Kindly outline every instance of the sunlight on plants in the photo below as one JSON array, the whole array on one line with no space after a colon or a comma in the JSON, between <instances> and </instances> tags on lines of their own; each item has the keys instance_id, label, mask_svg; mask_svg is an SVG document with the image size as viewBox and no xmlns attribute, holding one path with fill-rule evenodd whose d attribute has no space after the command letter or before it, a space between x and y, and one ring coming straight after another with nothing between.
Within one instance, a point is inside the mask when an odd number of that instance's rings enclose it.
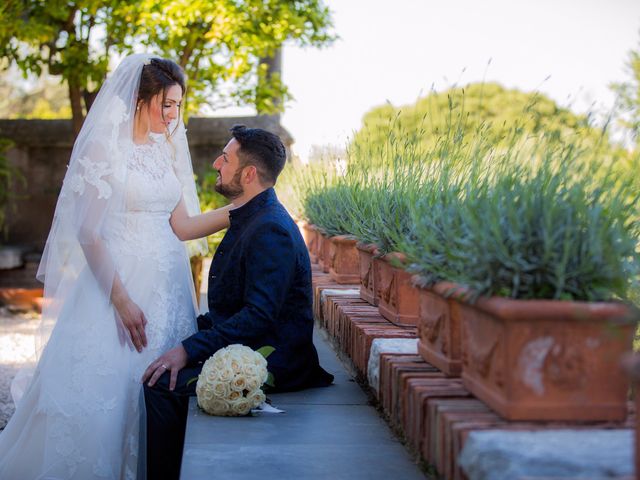
<instances>
[{"instance_id":1,"label":"sunlight on plants","mask_svg":"<svg viewBox=\"0 0 640 480\"><path fill-rule=\"evenodd\" d=\"M364 243L375 243L382 254L399 250L407 255L407 267L424 286L444 279L470 288L475 296L496 295L522 299L543 298L594 301L617 299L638 301L638 259L638 186L635 173L640 162L638 152L630 152L611 142L605 129L593 128L587 118L554 109L545 98L524 97L519 115L510 110L510 117L496 116L499 125L492 123L490 114L482 121L465 111L465 89L450 91L446 113L439 109L436 121L427 113L416 123L415 112L408 114L385 109L386 124L367 122L348 147L346 170L338 175L330 162L293 166L285 179L289 193L286 197L293 211L328 235L351 235ZM431 101L442 103L442 95L433 94ZM494 93L498 87L489 85L484 89ZM476 87L471 100L478 102ZM476 105L473 112L484 111Z\"/></svg>"}]
</instances>

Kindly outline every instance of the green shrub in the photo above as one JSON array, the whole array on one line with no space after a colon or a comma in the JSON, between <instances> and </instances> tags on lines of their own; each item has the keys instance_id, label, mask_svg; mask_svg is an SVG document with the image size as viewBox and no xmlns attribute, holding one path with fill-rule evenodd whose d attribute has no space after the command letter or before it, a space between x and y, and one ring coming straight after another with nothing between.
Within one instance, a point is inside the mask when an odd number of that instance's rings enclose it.
<instances>
[{"instance_id":1,"label":"green shrub","mask_svg":"<svg viewBox=\"0 0 640 480\"><path fill-rule=\"evenodd\" d=\"M489 175L485 175L465 190L450 188L430 210L430 216L425 216L426 201L417 203L411 215L416 222L412 251L413 269L421 274L427 282L444 279L470 287L476 295L496 295L517 298L541 298L597 301L628 297L638 277L639 260L638 255L637 191L632 188L632 180L618 178L599 156L601 152L582 148L578 144L540 138L529 149L524 148L503 159Z\"/></svg>"},{"instance_id":2,"label":"green shrub","mask_svg":"<svg viewBox=\"0 0 640 480\"><path fill-rule=\"evenodd\" d=\"M639 230L637 169L640 157L609 143L605 130L600 133L586 122L572 124L570 129L546 128L528 116L540 113L535 109L498 128L488 122L470 121L463 108L450 100L446 128L431 132L413 124L405 130L398 113L381 137L379 125L372 141L368 141L364 131L349 147L346 171L337 173L333 168L314 167L301 170L297 184L305 217L330 235L349 234L366 243L375 243L383 253L399 250L407 255L410 271L415 272L425 285L445 279L470 287L476 298L481 295L497 295L523 299L532 298L585 300L636 299L640 259L638 253ZM531 121L538 125L532 134Z\"/></svg>"}]
</instances>

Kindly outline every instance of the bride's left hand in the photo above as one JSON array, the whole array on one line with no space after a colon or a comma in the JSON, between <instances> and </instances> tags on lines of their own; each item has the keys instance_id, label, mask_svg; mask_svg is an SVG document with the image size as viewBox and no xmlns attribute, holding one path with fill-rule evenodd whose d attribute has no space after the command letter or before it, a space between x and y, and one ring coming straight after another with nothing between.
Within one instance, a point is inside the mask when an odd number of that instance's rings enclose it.
<instances>
[{"instance_id":1,"label":"bride's left hand","mask_svg":"<svg viewBox=\"0 0 640 480\"><path fill-rule=\"evenodd\" d=\"M175 389L177 378L179 371L187 365L187 354L182 345L178 346L168 351L149 365L143 375L142 380L143 383L148 381L148 386L152 387L157 381L166 371L170 371L170 377L169 390L172 391Z\"/></svg>"}]
</instances>

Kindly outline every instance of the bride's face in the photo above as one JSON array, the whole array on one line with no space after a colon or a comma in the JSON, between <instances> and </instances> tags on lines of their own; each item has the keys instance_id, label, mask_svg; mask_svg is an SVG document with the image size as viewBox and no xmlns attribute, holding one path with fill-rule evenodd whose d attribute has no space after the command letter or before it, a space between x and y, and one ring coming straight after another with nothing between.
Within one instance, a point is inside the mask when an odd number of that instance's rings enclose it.
<instances>
[{"instance_id":1,"label":"bride's face","mask_svg":"<svg viewBox=\"0 0 640 480\"><path fill-rule=\"evenodd\" d=\"M141 115L147 117L148 127L151 132L156 133L166 133L171 123L178 118L182 99L182 90L180 86L176 84L166 89L164 101L161 93L152 98L148 105L141 107Z\"/></svg>"}]
</instances>

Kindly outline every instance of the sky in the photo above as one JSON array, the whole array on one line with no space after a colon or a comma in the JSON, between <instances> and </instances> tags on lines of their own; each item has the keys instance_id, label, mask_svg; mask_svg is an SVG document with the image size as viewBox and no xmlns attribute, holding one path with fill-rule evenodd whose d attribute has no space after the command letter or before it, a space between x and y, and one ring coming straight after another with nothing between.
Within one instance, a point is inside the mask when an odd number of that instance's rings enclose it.
<instances>
[{"instance_id":1,"label":"sky","mask_svg":"<svg viewBox=\"0 0 640 480\"><path fill-rule=\"evenodd\" d=\"M294 98L282 116L282 123L295 139L293 151L305 160L312 145L344 145L361 124L362 116L373 107L389 102L395 106L410 104L433 89L441 91L454 84L461 85L477 81L497 81L506 87L545 93L561 104L582 112L589 109L607 113L615 100L607 85L627 78L624 69L630 49L640 49L640 0L330 0L325 2L332 11L336 32L340 37L332 46L321 49L285 45L283 52L283 78Z\"/></svg>"}]
</instances>

